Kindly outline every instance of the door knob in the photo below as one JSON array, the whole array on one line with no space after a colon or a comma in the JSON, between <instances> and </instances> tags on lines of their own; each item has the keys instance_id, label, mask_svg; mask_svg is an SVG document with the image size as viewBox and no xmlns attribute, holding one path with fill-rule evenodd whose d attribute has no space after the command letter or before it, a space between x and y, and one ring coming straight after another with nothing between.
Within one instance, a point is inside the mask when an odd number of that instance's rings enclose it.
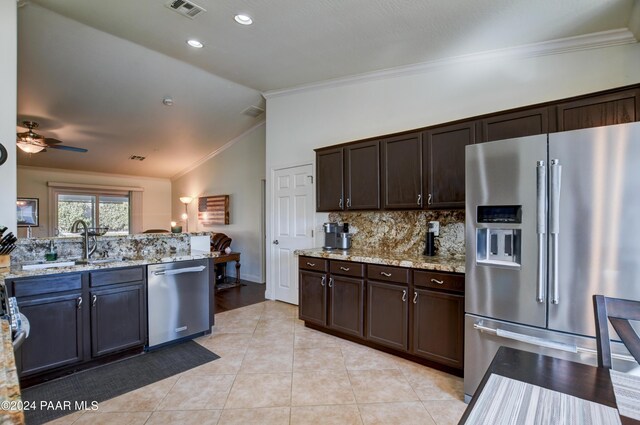
<instances>
[{"instance_id":1,"label":"door knob","mask_svg":"<svg viewBox=\"0 0 640 425\"><path fill-rule=\"evenodd\" d=\"M273 243L274 245L278 245L279 243L279 241L278 240L274 240Z\"/></svg>"}]
</instances>

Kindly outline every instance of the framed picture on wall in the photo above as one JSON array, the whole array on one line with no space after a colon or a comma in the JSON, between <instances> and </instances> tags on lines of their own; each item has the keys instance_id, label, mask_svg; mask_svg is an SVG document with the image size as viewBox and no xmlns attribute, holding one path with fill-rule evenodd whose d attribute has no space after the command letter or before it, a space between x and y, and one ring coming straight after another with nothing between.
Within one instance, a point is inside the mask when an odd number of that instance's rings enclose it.
<instances>
[{"instance_id":1,"label":"framed picture on wall","mask_svg":"<svg viewBox=\"0 0 640 425\"><path fill-rule=\"evenodd\" d=\"M39 226L39 198L17 198L17 223L18 227L29 227L27 226L35 227Z\"/></svg>"}]
</instances>

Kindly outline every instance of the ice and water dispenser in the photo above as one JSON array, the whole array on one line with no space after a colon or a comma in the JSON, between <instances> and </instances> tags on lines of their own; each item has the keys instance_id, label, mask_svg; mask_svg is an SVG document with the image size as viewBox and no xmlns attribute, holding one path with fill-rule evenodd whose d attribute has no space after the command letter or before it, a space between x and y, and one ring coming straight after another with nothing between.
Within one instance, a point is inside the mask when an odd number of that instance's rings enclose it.
<instances>
[{"instance_id":1,"label":"ice and water dispenser","mask_svg":"<svg viewBox=\"0 0 640 425\"><path fill-rule=\"evenodd\" d=\"M477 206L477 214L476 243L476 264L483 265L513 267L521 267L521 238L522 208L519 204L512 206Z\"/></svg>"}]
</instances>

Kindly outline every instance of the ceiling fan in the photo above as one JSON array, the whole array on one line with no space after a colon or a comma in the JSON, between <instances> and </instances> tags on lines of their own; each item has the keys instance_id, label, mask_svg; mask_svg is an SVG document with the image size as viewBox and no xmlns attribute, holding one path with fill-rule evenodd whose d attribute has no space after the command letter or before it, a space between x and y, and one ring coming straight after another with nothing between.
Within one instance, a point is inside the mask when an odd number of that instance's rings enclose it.
<instances>
[{"instance_id":1,"label":"ceiling fan","mask_svg":"<svg viewBox=\"0 0 640 425\"><path fill-rule=\"evenodd\" d=\"M64 150L83 153L89 151L86 149L63 145L61 141L53 138L46 138L34 132L33 129L38 127L38 123L31 121L23 121L22 123L24 127L28 128L27 132L17 133L17 138L16 145L22 150L27 153L37 153L42 151L46 151L46 148Z\"/></svg>"}]
</instances>

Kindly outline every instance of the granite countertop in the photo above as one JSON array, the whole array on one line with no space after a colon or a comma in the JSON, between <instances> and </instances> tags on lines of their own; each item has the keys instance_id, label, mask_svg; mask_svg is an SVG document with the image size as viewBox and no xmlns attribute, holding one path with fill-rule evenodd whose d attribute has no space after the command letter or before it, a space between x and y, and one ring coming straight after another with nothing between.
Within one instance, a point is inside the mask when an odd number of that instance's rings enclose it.
<instances>
[{"instance_id":1,"label":"granite countertop","mask_svg":"<svg viewBox=\"0 0 640 425\"><path fill-rule=\"evenodd\" d=\"M10 269L0 269L0 282L6 279L57 274L64 273L77 272L135 266L182 261L201 259L218 257L221 253L217 252L201 251L193 250L189 252L179 252L173 253L169 252L161 253L156 252L148 256L135 258L129 257L119 260L103 263L76 265L33 270L22 270L22 265L12 265ZM65 262L62 258L55 262Z\"/></svg>"},{"instance_id":2,"label":"granite countertop","mask_svg":"<svg viewBox=\"0 0 640 425\"><path fill-rule=\"evenodd\" d=\"M447 272L465 273L465 256L428 256L373 250L351 249L346 251L340 250L326 251L321 248L314 248L312 249L302 249L294 251L294 254L298 255L329 259L359 262L373 264L377 264Z\"/></svg>"},{"instance_id":3,"label":"granite countertop","mask_svg":"<svg viewBox=\"0 0 640 425\"><path fill-rule=\"evenodd\" d=\"M25 424L23 409L11 410L11 403L15 403L19 408L21 400L20 388L13 350L11 331L9 321L5 319L0 319L0 403L3 407L0 411L0 425L19 424ZM7 401L9 404L9 409L4 408Z\"/></svg>"}]
</instances>

